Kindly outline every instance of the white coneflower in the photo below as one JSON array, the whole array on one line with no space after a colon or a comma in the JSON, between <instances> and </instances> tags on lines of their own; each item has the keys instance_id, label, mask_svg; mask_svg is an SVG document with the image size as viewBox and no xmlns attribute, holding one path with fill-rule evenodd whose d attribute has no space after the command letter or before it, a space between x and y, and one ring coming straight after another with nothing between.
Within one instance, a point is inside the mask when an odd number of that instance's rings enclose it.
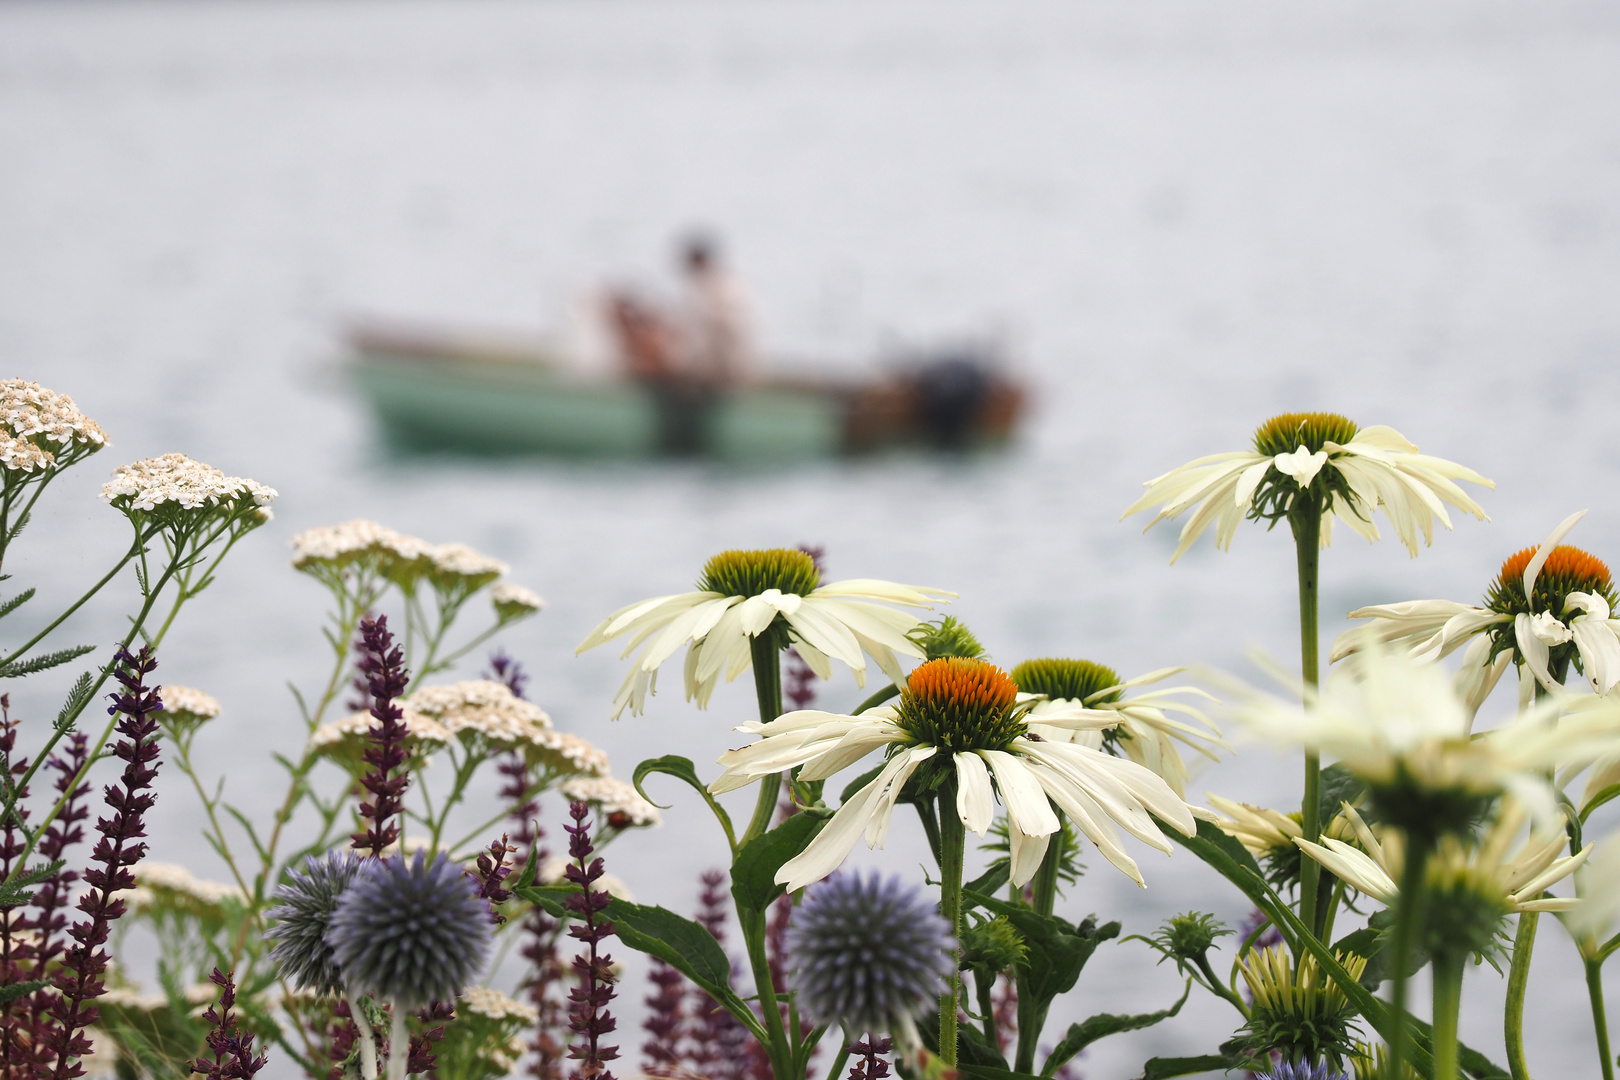
<instances>
[{"instance_id":1,"label":"white coneflower","mask_svg":"<svg viewBox=\"0 0 1620 1080\"><path fill-rule=\"evenodd\" d=\"M72 398L42 387L38 383L15 378L0 381L0 467L11 473L37 473L53 468L63 468L110 444L100 426L79 411Z\"/></svg>"},{"instance_id":2,"label":"white coneflower","mask_svg":"<svg viewBox=\"0 0 1620 1080\"><path fill-rule=\"evenodd\" d=\"M931 768L950 770L958 791L954 810L965 827L983 836L993 821L998 790L1007 811L1012 883L1020 886L1032 879L1059 824L1054 806L1064 811L1110 862L1140 884L1144 884L1136 863L1124 852L1118 828L1167 853L1171 848L1154 821L1154 815L1190 836L1196 827L1188 807L1160 777L1140 765L1082 745L1042 739L1027 732L1028 701L1018 702L1018 688L1004 672L982 661L954 658L930 661L913 670L896 705L875 707L857 717L811 711L789 713L769 724L749 723L737 729L762 735L759 742L721 756L725 771L709 788L717 794L798 766L801 781L822 780L877 750L889 750L888 762L878 776L848 798L805 850L781 867L776 879L793 891L828 875L842 863L864 832L869 846L881 846L900 791L918 768L938 756ZM1099 720L1082 708L1044 713L1042 726L1085 730L1118 723L1113 713Z\"/></svg>"},{"instance_id":3,"label":"white coneflower","mask_svg":"<svg viewBox=\"0 0 1620 1080\"><path fill-rule=\"evenodd\" d=\"M1319 692L1313 689L1306 707L1255 693L1234 714L1259 736L1280 745L1301 746L1336 758L1368 784L1381 818L1403 827L1437 835L1469 828L1482 806L1500 794L1512 793L1544 824L1560 820L1548 770L1575 760L1589 761L1611 749L1620 730L1620 708L1595 708L1581 711L1556 724L1549 723L1560 711L1556 701L1539 702L1510 725L1471 738L1472 713L1439 669L1373 643L1336 669Z\"/></svg>"},{"instance_id":4,"label":"white coneflower","mask_svg":"<svg viewBox=\"0 0 1620 1080\"><path fill-rule=\"evenodd\" d=\"M1044 696L1045 700L1033 704L1028 718L1031 730L1050 740L1071 741L1076 732L1041 727L1041 716L1050 711L1083 708L1105 719L1112 713L1118 726L1102 730L1105 743L1164 778L1177 795L1184 798L1188 772L1175 744L1182 743L1211 761L1219 760L1214 748L1230 749L1217 728L1200 709L1176 699L1184 694L1214 700L1204 691L1190 687L1168 687L1132 694L1136 688L1151 685L1186 670L1182 668L1165 668L1124 681L1109 667L1083 660L1049 658L1026 661L1014 667L1010 675L1022 693ZM1191 718L1202 727L1174 718L1172 712Z\"/></svg>"},{"instance_id":5,"label":"white coneflower","mask_svg":"<svg viewBox=\"0 0 1620 1080\"><path fill-rule=\"evenodd\" d=\"M631 783L611 777L604 776L595 778L581 777L566 780L560 786L561 794L571 802L585 802L595 808L601 820L614 829L662 825L661 815L657 807L641 796Z\"/></svg>"},{"instance_id":6,"label":"white coneflower","mask_svg":"<svg viewBox=\"0 0 1620 1080\"><path fill-rule=\"evenodd\" d=\"M655 598L621 608L598 625L575 651L582 652L619 637L630 636L623 655L642 649L614 701L614 719L628 706L638 715L655 689L658 668L684 645L687 649L685 671L686 695L705 707L723 672L729 681L752 668L752 640L768 634L778 638L780 647L791 646L820 677L830 678L833 658L847 665L863 686L868 655L897 683L904 679L896 654L923 659L923 648L906 635L922 624L916 616L899 608L929 608L955 594L865 578L822 585L812 557L791 548L757 551L725 551L708 560L696 591Z\"/></svg>"},{"instance_id":7,"label":"white coneflower","mask_svg":"<svg viewBox=\"0 0 1620 1080\"><path fill-rule=\"evenodd\" d=\"M1438 660L1467 645L1457 679L1458 690L1476 711L1510 664L1520 664L1520 702L1527 702L1538 682L1548 692L1557 692L1571 664L1584 673L1595 694L1606 695L1620 684L1620 621L1610 617L1619 600L1607 564L1581 549L1559 543L1587 512L1583 510L1565 519L1538 548L1525 548L1506 559L1482 607L1441 600L1420 600L1360 608L1350 613L1350 618L1371 618L1371 623L1345 632L1336 640L1331 659L1339 660L1374 640L1398 645L1420 660Z\"/></svg>"},{"instance_id":8,"label":"white coneflower","mask_svg":"<svg viewBox=\"0 0 1620 1080\"><path fill-rule=\"evenodd\" d=\"M1492 488L1495 484L1466 467L1418 452L1417 447L1387 425L1363 428L1334 413L1285 413L1269 420L1254 432L1254 449L1202 457L1146 482L1147 493L1124 512L1126 517L1157 505L1160 510L1148 527L1197 507L1184 527L1172 563L1213 524L1218 548L1226 549L1245 516L1276 521L1286 516L1303 493L1315 499L1321 511L1321 544L1329 543L1334 518L1371 541L1380 538L1373 512L1382 507L1406 550L1416 556L1420 532L1425 543L1432 541L1434 520L1451 529L1445 503L1485 520L1485 513L1454 481L1461 480Z\"/></svg>"}]
</instances>

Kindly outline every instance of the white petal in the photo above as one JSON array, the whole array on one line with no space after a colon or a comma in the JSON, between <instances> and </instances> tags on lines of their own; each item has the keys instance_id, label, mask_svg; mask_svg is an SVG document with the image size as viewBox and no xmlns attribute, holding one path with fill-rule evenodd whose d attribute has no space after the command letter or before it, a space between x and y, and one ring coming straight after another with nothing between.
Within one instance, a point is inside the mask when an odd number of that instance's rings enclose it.
<instances>
[{"instance_id":1,"label":"white petal","mask_svg":"<svg viewBox=\"0 0 1620 1080\"><path fill-rule=\"evenodd\" d=\"M1606 620L1599 621L1590 616L1580 616L1573 620L1572 631L1587 679L1597 694L1606 695L1620 680L1620 642Z\"/></svg>"},{"instance_id":2,"label":"white petal","mask_svg":"<svg viewBox=\"0 0 1620 1080\"><path fill-rule=\"evenodd\" d=\"M1531 617L1523 612L1516 615L1515 634L1521 655L1538 682L1550 692L1557 693L1560 688L1551 680L1548 668L1549 652L1548 646L1534 631Z\"/></svg>"},{"instance_id":3,"label":"white petal","mask_svg":"<svg viewBox=\"0 0 1620 1080\"><path fill-rule=\"evenodd\" d=\"M1008 820L1009 844L1009 881L1015 888L1021 888L1034 878L1040 867L1049 845L1051 834L1032 836L1026 834L1010 816Z\"/></svg>"},{"instance_id":4,"label":"white petal","mask_svg":"<svg viewBox=\"0 0 1620 1080\"><path fill-rule=\"evenodd\" d=\"M1006 807L1009 822L1015 822L1029 836L1043 836L1058 831L1060 824L1040 783L1032 776L1019 758L1003 751L986 750L978 752L991 767Z\"/></svg>"},{"instance_id":5,"label":"white petal","mask_svg":"<svg viewBox=\"0 0 1620 1080\"><path fill-rule=\"evenodd\" d=\"M953 759L956 767L958 786L956 808L964 827L983 837L994 820L994 793L989 774L983 760L974 753L956 753Z\"/></svg>"},{"instance_id":6,"label":"white petal","mask_svg":"<svg viewBox=\"0 0 1620 1080\"><path fill-rule=\"evenodd\" d=\"M1552 550L1587 513L1584 509L1569 516L1558 525L1537 550L1536 554L1526 566L1522 580L1526 597L1533 597L1534 585L1541 570Z\"/></svg>"}]
</instances>

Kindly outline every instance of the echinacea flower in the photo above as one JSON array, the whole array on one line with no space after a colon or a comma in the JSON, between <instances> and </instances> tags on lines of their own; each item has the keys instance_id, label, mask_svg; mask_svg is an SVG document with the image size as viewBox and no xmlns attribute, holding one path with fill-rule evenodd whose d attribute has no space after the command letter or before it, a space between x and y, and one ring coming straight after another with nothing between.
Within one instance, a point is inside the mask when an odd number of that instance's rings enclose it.
<instances>
[{"instance_id":1,"label":"echinacea flower","mask_svg":"<svg viewBox=\"0 0 1620 1080\"><path fill-rule=\"evenodd\" d=\"M1444 503L1486 520L1485 512L1454 481L1461 480L1493 488L1494 484L1474 471L1444 459L1422 454L1396 430L1383 425L1361 428L1343 416L1330 413L1286 413L1270 419L1254 432L1254 450L1204 456L1145 483L1148 491L1125 511L1124 518L1156 505L1160 510L1148 527L1198 507L1184 527L1171 562L1175 561L1213 524L1218 548L1227 550L1239 524L1245 517L1276 521L1291 513L1302 494L1311 498L1321 511L1321 544L1328 545L1334 518L1371 541L1379 538L1373 512L1382 507L1402 544L1416 557L1420 532L1426 545L1432 541L1434 520L1452 528Z\"/></svg>"},{"instance_id":2,"label":"echinacea flower","mask_svg":"<svg viewBox=\"0 0 1620 1080\"><path fill-rule=\"evenodd\" d=\"M1446 832L1467 830L1490 801L1502 794L1513 794L1537 821L1555 828L1560 819L1549 777L1552 768L1577 760L1591 760L1611 748L1620 730L1620 709L1609 707L1582 710L1554 724L1561 707L1555 700L1538 702L1507 726L1471 738L1472 712L1438 668L1372 642L1334 671L1321 689L1309 688L1305 706L1256 693L1234 715L1259 736L1280 745L1298 746L1337 758L1366 784L1382 820L1437 837Z\"/></svg>"},{"instance_id":3,"label":"echinacea flower","mask_svg":"<svg viewBox=\"0 0 1620 1080\"><path fill-rule=\"evenodd\" d=\"M1277 1051L1286 1059L1301 1061L1337 1061L1353 1051L1352 1031L1358 1013L1336 981L1324 974L1313 955L1306 954L1296 963L1283 945L1251 951L1238 967L1252 997L1250 1016L1242 1041L1245 1048L1258 1053ZM1337 958L1354 979L1360 977L1368 961L1361 956L1343 955Z\"/></svg>"},{"instance_id":4,"label":"echinacea flower","mask_svg":"<svg viewBox=\"0 0 1620 1080\"><path fill-rule=\"evenodd\" d=\"M1162 778L1138 764L1081 744L1050 741L1028 731L1029 698L1020 703L1016 683L992 664L964 658L946 658L923 663L912 672L897 702L851 716L815 711L791 712L767 724L751 722L737 729L763 736L756 744L721 755L725 770L709 789L718 794L798 766L801 781L823 780L876 750L887 750L888 760L877 776L848 798L804 851L781 867L775 878L793 891L828 875L841 864L864 832L869 847L881 846L900 792L918 769L951 770L958 786L955 810L965 827L982 836L994 821L996 793L1005 805L1010 843L1011 881L1018 886L1032 879L1060 822L1053 808L1061 809L1115 866L1142 885L1140 870L1121 845L1118 827L1167 854L1171 847L1153 820L1155 816L1190 836L1196 829L1191 811ZM1073 706L1042 714L1041 726L1081 731L1115 726L1118 717Z\"/></svg>"},{"instance_id":5,"label":"echinacea flower","mask_svg":"<svg viewBox=\"0 0 1620 1080\"><path fill-rule=\"evenodd\" d=\"M1567 912L1578 904L1575 898L1541 897L1545 890L1575 872L1592 853L1591 843L1576 855L1563 855L1568 838L1562 830L1533 832L1515 848L1514 841L1527 818L1522 808L1508 799L1481 843L1460 843L1455 836L1444 837L1426 869L1426 894L1442 922L1455 922L1461 913L1479 904L1446 903L1441 899L1447 893L1465 890L1496 910L1499 918L1527 911ZM1405 844L1399 831L1375 826L1369 827L1355 809L1345 810L1357 844L1326 837L1320 845L1296 839L1298 846L1350 886L1388 906L1395 906L1404 865Z\"/></svg>"},{"instance_id":6,"label":"echinacea flower","mask_svg":"<svg viewBox=\"0 0 1620 1080\"><path fill-rule=\"evenodd\" d=\"M789 982L801 1010L817 1024L840 1024L846 1034L892 1031L936 1005L955 964L956 943L949 926L917 888L903 884L899 878L839 872L808 892L802 905L795 909L787 933Z\"/></svg>"},{"instance_id":7,"label":"echinacea flower","mask_svg":"<svg viewBox=\"0 0 1620 1080\"><path fill-rule=\"evenodd\" d=\"M1215 818L1212 822L1217 828L1236 839L1266 868L1268 880L1278 889L1299 882L1302 855L1295 842L1303 835L1302 814L1298 811L1286 813L1209 794L1207 798L1213 808L1225 816ZM1341 812L1323 827L1322 835L1345 840L1353 835L1349 820Z\"/></svg>"},{"instance_id":8,"label":"echinacea flower","mask_svg":"<svg viewBox=\"0 0 1620 1080\"><path fill-rule=\"evenodd\" d=\"M904 680L896 654L922 659L925 653L907 634L920 625L918 617L899 608L928 608L955 595L941 590L862 578L823 585L811 555L793 548L752 551L729 550L712 557L706 565L696 591L650 599L617 610L596 627L575 651L580 653L623 635L631 637L622 657L642 649L614 700L614 719L629 705L632 714L642 713L647 696L655 692L658 667L686 645L685 678L686 697L705 707L722 674L730 681L752 668L752 641L762 635L774 635L780 648L790 645L821 678L830 678L834 658L850 667L859 685L864 685L867 655L896 683Z\"/></svg>"},{"instance_id":9,"label":"echinacea flower","mask_svg":"<svg viewBox=\"0 0 1620 1080\"><path fill-rule=\"evenodd\" d=\"M410 860L397 856L371 861L340 896L326 935L347 990L352 993L368 993L395 1003L396 1008L415 1009L435 1001L451 1001L481 971L491 945L492 931L487 902L479 897L474 882L442 853L431 862L420 852Z\"/></svg>"},{"instance_id":10,"label":"echinacea flower","mask_svg":"<svg viewBox=\"0 0 1620 1080\"><path fill-rule=\"evenodd\" d=\"M1549 692L1557 692L1571 664L1584 673L1595 694L1607 695L1620 683L1620 621L1610 617L1620 600L1606 564L1583 550L1559 543L1587 512L1583 510L1565 519L1539 547L1523 549L1506 559L1481 608L1445 600L1420 600L1360 608L1350 613L1350 618L1371 618L1372 623L1344 632L1335 643L1331 658L1336 661L1373 640L1399 645L1421 660L1438 660L1467 644L1457 681L1459 691L1476 710L1511 663L1520 665L1520 699L1526 703L1537 683Z\"/></svg>"},{"instance_id":11,"label":"echinacea flower","mask_svg":"<svg viewBox=\"0 0 1620 1080\"><path fill-rule=\"evenodd\" d=\"M362 868L362 860L350 851L333 851L305 859L303 870L287 870L287 881L277 888L272 898L278 903L265 913L271 924L264 936L273 942L270 953L283 975L296 986L322 994L343 992L342 975L326 935L339 900Z\"/></svg>"},{"instance_id":12,"label":"echinacea flower","mask_svg":"<svg viewBox=\"0 0 1620 1080\"><path fill-rule=\"evenodd\" d=\"M1168 687L1132 694L1133 689L1157 683L1186 669L1164 668L1124 681L1110 668L1085 660L1047 658L1027 661L1015 666L1010 675L1022 693L1044 696L1045 700L1035 703L1028 714L1032 731L1054 741L1070 741L1074 733L1041 727L1041 717L1048 712L1079 707L1098 714L1101 720L1111 713L1118 719L1115 727L1102 729L1104 743L1164 778L1179 797L1184 797L1188 772L1175 743L1180 742L1210 760L1219 760L1213 748L1231 749L1206 715L1195 707L1175 699L1181 694L1213 699L1204 691L1190 687ZM1198 721L1203 727L1170 716L1174 712Z\"/></svg>"},{"instance_id":13,"label":"echinacea flower","mask_svg":"<svg viewBox=\"0 0 1620 1080\"><path fill-rule=\"evenodd\" d=\"M1576 876L1578 902L1561 917L1577 940L1587 936L1600 940L1608 938L1620 913L1620 833L1614 833L1603 840L1590 864L1581 868Z\"/></svg>"}]
</instances>

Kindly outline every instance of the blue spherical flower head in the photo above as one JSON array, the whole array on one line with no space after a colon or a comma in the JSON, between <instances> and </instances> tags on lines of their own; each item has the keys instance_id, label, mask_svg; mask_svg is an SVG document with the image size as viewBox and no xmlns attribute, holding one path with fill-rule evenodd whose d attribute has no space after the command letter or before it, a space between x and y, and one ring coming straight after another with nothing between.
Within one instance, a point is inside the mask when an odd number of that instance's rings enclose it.
<instances>
[{"instance_id":1,"label":"blue spherical flower head","mask_svg":"<svg viewBox=\"0 0 1620 1080\"><path fill-rule=\"evenodd\" d=\"M834 875L812 889L792 918L787 937L791 983L802 1011L818 1023L840 1023L846 1032L891 1031L904 1020L933 1008L955 963L956 943L945 920L915 887L907 887L897 878L885 879L875 873L867 879L854 872Z\"/></svg>"},{"instance_id":2,"label":"blue spherical flower head","mask_svg":"<svg viewBox=\"0 0 1620 1080\"><path fill-rule=\"evenodd\" d=\"M1348 1080L1347 1073L1330 1067L1327 1062L1320 1062L1313 1066L1304 1061L1293 1063L1280 1063L1267 1072L1258 1075L1257 1080Z\"/></svg>"},{"instance_id":3,"label":"blue spherical flower head","mask_svg":"<svg viewBox=\"0 0 1620 1080\"><path fill-rule=\"evenodd\" d=\"M429 863L424 852L408 861L398 856L371 862L341 897L326 934L350 994L367 993L414 1009L435 1001L451 1001L481 970L491 945L492 927L486 902L478 898L474 882L442 853Z\"/></svg>"},{"instance_id":4,"label":"blue spherical flower head","mask_svg":"<svg viewBox=\"0 0 1620 1080\"><path fill-rule=\"evenodd\" d=\"M322 993L342 993L341 974L325 936L339 900L361 868L361 860L349 851L334 851L306 858L303 871L288 871L288 880L273 893L278 905L265 913L273 924L265 935L274 942L270 953L283 975L299 987Z\"/></svg>"}]
</instances>

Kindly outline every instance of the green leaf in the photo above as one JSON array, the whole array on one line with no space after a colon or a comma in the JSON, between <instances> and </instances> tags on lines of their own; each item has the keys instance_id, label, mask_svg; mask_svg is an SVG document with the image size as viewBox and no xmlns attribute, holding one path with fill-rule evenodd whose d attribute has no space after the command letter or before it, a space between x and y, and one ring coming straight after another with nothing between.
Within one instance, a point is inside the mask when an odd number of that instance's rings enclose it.
<instances>
[{"instance_id":1,"label":"green leaf","mask_svg":"<svg viewBox=\"0 0 1620 1080\"><path fill-rule=\"evenodd\" d=\"M661 809L669 809L650 799L643 787L644 780L649 774L660 773L671 776L686 783L700 794L716 817L724 831L731 849L735 852L737 845L734 827L727 811L721 806L698 776L693 762L688 758L677 755L667 755L658 758L645 760L638 764L633 774L633 783L638 793Z\"/></svg>"},{"instance_id":2,"label":"green leaf","mask_svg":"<svg viewBox=\"0 0 1620 1080\"><path fill-rule=\"evenodd\" d=\"M1209 1072L1226 1072L1238 1067L1242 1062L1236 1058L1223 1055L1204 1055L1181 1057L1154 1057L1145 1063L1144 1070L1138 1080L1162 1080Z\"/></svg>"},{"instance_id":3,"label":"green leaf","mask_svg":"<svg viewBox=\"0 0 1620 1080\"><path fill-rule=\"evenodd\" d=\"M1173 1006L1155 1013L1130 1015L1100 1014L1094 1015L1079 1023L1071 1025L1066 1035L1049 1054L1042 1068L1042 1075L1049 1078L1064 1064L1093 1042L1113 1034L1147 1028L1178 1014L1190 995L1192 981L1188 978L1183 994Z\"/></svg>"},{"instance_id":4,"label":"green leaf","mask_svg":"<svg viewBox=\"0 0 1620 1080\"><path fill-rule=\"evenodd\" d=\"M0 882L0 910L19 906L30 901L35 891L35 887L60 870L65 864L65 860L57 860L50 863L39 863L28 869L20 869L12 874L10 878Z\"/></svg>"},{"instance_id":5,"label":"green leaf","mask_svg":"<svg viewBox=\"0 0 1620 1080\"><path fill-rule=\"evenodd\" d=\"M1175 828L1161 821L1163 833L1175 842L1186 848L1240 889L1272 922L1297 957L1298 953L1293 927L1279 920L1271 909L1282 903L1266 883L1259 864L1241 843L1209 822L1199 819L1197 823L1197 834L1192 837L1185 836Z\"/></svg>"},{"instance_id":6,"label":"green leaf","mask_svg":"<svg viewBox=\"0 0 1620 1080\"><path fill-rule=\"evenodd\" d=\"M785 887L775 882L775 876L782 865L803 851L826 822L804 814L798 814L746 844L737 852L731 870L731 891L739 911L763 912L775 899L784 893Z\"/></svg>"},{"instance_id":7,"label":"green leaf","mask_svg":"<svg viewBox=\"0 0 1620 1080\"><path fill-rule=\"evenodd\" d=\"M1607 786L1593 796L1580 811L1579 820L1583 825L1594 811L1607 803L1620 796L1620 783L1616 783Z\"/></svg>"},{"instance_id":8,"label":"green leaf","mask_svg":"<svg viewBox=\"0 0 1620 1080\"><path fill-rule=\"evenodd\" d=\"M49 980L40 979L0 986L0 1006L26 996L49 985Z\"/></svg>"},{"instance_id":9,"label":"green leaf","mask_svg":"<svg viewBox=\"0 0 1620 1080\"><path fill-rule=\"evenodd\" d=\"M1100 943L1119 936L1122 924L1113 922L1097 927L1095 916L1088 917L1078 928L1057 916L1042 915L1023 905L1009 903L981 893L964 891L964 902L1006 917L1025 938L1028 948L1019 969L1023 976L1020 993L1027 992L1038 1024L1042 1023L1054 997L1072 989L1086 963Z\"/></svg>"},{"instance_id":10,"label":"green leaf","mask_svg":"<svg viewBox=\"0 0 1620 1080\"><path fill-rule=\"evenodd\" d=\"M964 883L964 894L971 892L987 895L993 895L1008 883L1010 866L1009 862L997 860L984 874L972 881Z\"/></svg>"},{"instance_id":11,"label":"green leaf","mask_svg":"<svg viewBox=\"0 0 1620 1080\"><path fill-rule=\"evenodd\" d=\"M87 704L94 687L94 679L91 672L87 671L82 673L73 685L56 718L55 727L59 730L68 730Z\"/></svg>"},{"instance_id":12,"label":"green leaf","mask_svg":"<svg viewBox=\"0 0 1620 1080\"><path fill-rule=\"evenodd\" d=\"M661 960L682 973L742 1023L763 1044L768 1037L750 1007L730 988L731 960L713 936L699 924L658 906L642 905L612 897L605 910L605 916L613 922L615 935L627 946ZM543 908L555 917L573 917L564 904L578 889L572 884L514 888L515 895Z\"/></svg>"},{"instance_id":13,"label":"green leaf","mask_svg":"<svg viewBox=\"0 0 1620 1080\"><path fill-rule=\"evenodd\" d=\"M1341 812L1342 804L1347 802L1354 804L1366 789L1365 782L1354 775L1343 763L1336 763L1320 770L1319 805L1319 819L1324 828Z\"/></svg>"},{"instance_id":14,"label":"green leaf","mask_svg":"<svg viewBox=\"0 0 1620 1080\"><path fill-rule=\"evenodd\" d=\"M0 679L9 678L19 678L65 664L96 649L95 645L81 645L40 655L31 659L0 665Z\"/></svg>"},{"instance_id":15,"label":"green leaf","mask_svg":"<svg viewBox=\"0 0 1620 1080\"><path fill-rule=\"evenodd\" d=\"M0 604L0 618L3 618L31 599L36 594L36 588L31 587Z\"/></svg>"}]
</instances>

